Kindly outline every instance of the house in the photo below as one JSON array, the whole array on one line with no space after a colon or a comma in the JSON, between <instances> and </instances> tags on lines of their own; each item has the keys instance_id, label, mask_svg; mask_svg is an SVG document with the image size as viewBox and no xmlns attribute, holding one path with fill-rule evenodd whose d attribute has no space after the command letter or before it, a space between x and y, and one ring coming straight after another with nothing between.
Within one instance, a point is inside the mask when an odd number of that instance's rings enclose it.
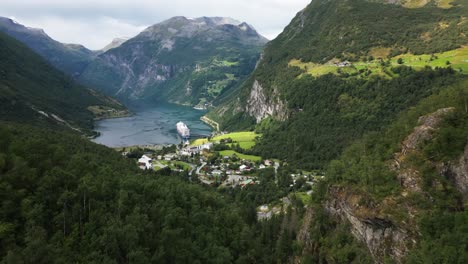
<instances>
[{"instance_id":1,"label":"house","mask_svg":"<svg viewBox=\"0 0 468 264\"><path fill-rule=\"evenodd\" d=\"M259 167L259 169L265 169L267 167L265 165L261 164Z\"/></svg>"},{"instance_id":2,"label":"house","mask_svg":"<svg viewBox=\"0 0 468 264\"><path fill-rule=\"evenodd\" d=\"M194 146L188 147L183 150L185 154L183 155L191 155L193 152L193 154L197 154L205 150L209 150L213 147L213 143L209 142L206 143L198 146Z\"/></svg>"},{"instance_id":3,"label":"house","mask_svg":"<svg viewBox=\"0 0 468 264\"><path fill-rule=\"evenodd\" d=\"M339 67L344 67L351 66L351 63L348 61L344 61L342 62L341 62L337 64L335 64Z\"/></svg>"},{"instance_id":4,"label":"house","mask_svg":"<svg viewBox=\"0 0 468 264\"><path fill-rule=\"evenodd\" d=\"M248 169L248 166L244 165L241 165L239 168L240 171L244 171Z\"/></svg>"},{"instance_id":5,"label":"house","mask_svg":"<svg viewBox=\"0 0 468 264\"><path fill-rule=\"evenodd\" d=\"M264 163L265 166L272 166L272 164L273 164L271 160L265 160Z\"/></svg>"},{"instance_id":6,"label":"house","mask_svg":"<svg viewBox=\"0 0 468 264\"><path fill-rule=\"evenodd\" d=\"M164 160L169 161L170 161L176 157L176 154L172 153L170 154L168 154L164 155Z\"/></svg>"},{"instance_id":7,"label":"house","mask_svg":"<svg viewBox=\"0 0 468 264\"><path fill-rule=\"evenodd\" d=\"M153 168L152 163L152 159L146 155L144 155L138 160L138 164L140 168L146 170L151 169Z\"/></svg>"}]
</instances>

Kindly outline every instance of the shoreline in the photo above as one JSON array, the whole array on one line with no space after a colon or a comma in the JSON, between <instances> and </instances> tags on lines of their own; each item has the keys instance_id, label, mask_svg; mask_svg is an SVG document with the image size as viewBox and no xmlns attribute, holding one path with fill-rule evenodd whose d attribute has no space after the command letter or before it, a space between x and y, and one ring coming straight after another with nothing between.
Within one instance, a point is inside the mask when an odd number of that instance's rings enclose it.
<instances>
[{"instance_id":1,"label":"shoreline","mask_svg":"<svg viewBox=\"0 0 468 264\"><path fill-rule=\"evenodd\" d=\"M215 129L215 132L220 132L219 125L220 124L215 121L209 118L205 115L200 118L200 120L214 129Z\"/></svg>"},{"instance_id":2,"label":"shoreline","mask_svg":"<svg viewBox=\"0 0 468 264\"><path fill-rule=\"evenodd\" d=\"M100 121L109 119L113 119L129 117L133 116L134 114L133 112L127 111L127 113L122 115L117 115L105 117L96 117L92 120L95 121Z\"/></svg>"}]
</instances>

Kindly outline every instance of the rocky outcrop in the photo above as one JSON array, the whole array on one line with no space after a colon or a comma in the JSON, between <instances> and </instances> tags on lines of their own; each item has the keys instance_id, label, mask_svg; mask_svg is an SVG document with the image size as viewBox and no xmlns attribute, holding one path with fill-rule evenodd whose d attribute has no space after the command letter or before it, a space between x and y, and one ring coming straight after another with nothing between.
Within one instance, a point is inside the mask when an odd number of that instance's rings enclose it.
<instances>
[{"instance_id":1,"label":"rocky outcrop","mask_svg":"<svg viewBox=\"0 0 468 264\"><path fill-rule=\"evenodd\" d=\"M418 125L414 130L401 144L401 151L395 154L391 169L397 173L397 177L404 190L402 195L406 196L410 192L421 192L420 183L421 178L418 171L410 167L403 166L408 155L417 151L418 151L418 145L423 142L431 139L434 132L439 124L443 119L443 117L454 110L454 108L444 108L436 111L436 112L420 117L418 121Z\"/></svg>"},{"instance_id":2,"label":"rocky outcrop","mask_svg":"<svg viewBox=\"0 0 468 264\"><path fill-rule=\"evenodd\" d=\"M350 223L352 234L359 240L366 244L376 263L384 263L384 256L391 256L397 263L401 263L408 250L415 244L414 235L410 231L403 229L381 215L378 208L370 208L360 205L358 201L363 197L352 194L349 194L344 190L340 188L331 188L330 193L332 198L325 204L325 208L331 216L337 217Z\"/></svg>"},{"instance_id":3,"label":"rocky outcrop","mask_svg":"<svg viewBox=\"0 0 468 264\"><path fill-rule=\"evenodd\" d=\"M247 103L246 108L246 112L251 116L255 118L257 123L268 117L272 117L278 120L283 121L287 119L287 112L285 103L279 99L279 94L276 88L273 90L272 94L268 95L266 94L265 90L262 86L259 81L255 80L250 93Z\"/></svg>"},{"instance_id":4,"label":"rocky outcrop","mask_svg":"<svg viewBox=\"0 0 468 264\"><path fill-rule=\"evenodd\" d=\"M314 217L314 211L313 207L308 207L304 215L302 223L300 228L297 234L296 239L302 246L302 254L304 255L308 252L312 252L314 246L311 240L311 234L309 230L312 223L312 221ZM300 263L300 261L296 259L295 263Z\"/></svg>"},{"instance_id":5,"label":"rocky outcrop","mask_svg":"<svg viewBox=\"0 0 468 264\"><path fill-rule=\"evenodd\" d=\"M342 187L331 186L329 191L330 199L326 202L325 207L329 214L350 223L352 234L359 240L366 244L376 263L383 263L385 257L389 256L398 263L402 263L409 250L415 246L418 235L416 215L419 209L410 203L402 202L402 197L406 197L411 193L424 193L422 187L421 172L407 160L410 155L418 155L420 151L420 144L431 139L444 117L449 113L453 112L455 108L442 108L433 113L420 117L418 121L418 126L414 128L413 132L406 137L401 144L401 151L394 154L394 159L389 162L389 169L395 172L401 186L401 192L387 197L378 203L358 192ZM466 195L468 187L468 145L464 154L456 165L443 166L445 172L453 181L459 190ZM407 213L407 217L403 219L395 218L388 212L396 208ZM437 163L433 165L440 167Z\"/></svg>"},{"instance_id":6,"label":"rocky outcrop","mask_svg":"<svg viewBox=\"0 0 468 264\"><path fill-rule=\"evenodd\" d=\"M457 162L454 164L450 164L443 167L442 173L450 180L451 180L454 185L461 194L462 194L464 201L468 201L468 145L466 145L464 152Z\"/></svg>"}]
</instances>

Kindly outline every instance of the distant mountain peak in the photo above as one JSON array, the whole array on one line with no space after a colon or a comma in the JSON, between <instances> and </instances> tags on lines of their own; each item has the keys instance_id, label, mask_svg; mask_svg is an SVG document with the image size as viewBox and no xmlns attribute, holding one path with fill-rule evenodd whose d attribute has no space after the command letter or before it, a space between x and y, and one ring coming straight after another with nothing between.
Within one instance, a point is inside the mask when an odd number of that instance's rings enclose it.
<instances>
[{"instance_id":1,"label":"distant mountain peak","mask_svg":"<svg viewBox=\"0 0 468 264\"><path fill-rule=\"evenodd\" d=\"M116 37L118 38L114 38L111 43L110 43L100 50L101 52L105 52L111 49L116 48L123 44L125 42L131 38L129 37Z\"/></svg>"},{"instance_id":2,"label":"distant mountain peak","mask_svg":"<svg viewBox=\"0 0 468 264\"><path fill-rule=\"evenodd\" d=\"M159 23L153 25L145 29L139 36L148 38L153 40L158 39L167 41L171 39L179 37L186 38L190 38L200 33L209 32L209 35L214 36L220 36L227 33L232 35L243 36L251 41L256 41L265 44L268 40L262 36L250 25L245 22L241 22L235 19L228 17L207 17L189 18L182 16L176 16Z\"/></svg>"}]
</instances>

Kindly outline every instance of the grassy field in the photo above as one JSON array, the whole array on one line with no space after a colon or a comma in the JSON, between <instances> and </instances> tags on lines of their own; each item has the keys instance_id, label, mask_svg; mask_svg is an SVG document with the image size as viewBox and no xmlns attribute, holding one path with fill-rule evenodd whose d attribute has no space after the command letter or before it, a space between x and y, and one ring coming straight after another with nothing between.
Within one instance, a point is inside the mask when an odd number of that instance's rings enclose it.
<instances>
[{"instance_id":1,"label":"grassy field","mask_svg":"<svg viewBox=\"0 0 468 264\"><path fill-rule=\"evenodd\" d=\"M379 60L375 60L368 62L363 61L355 62L350 66L344 67L338 67L332 62L324 64L319 64L308 62L303 62L300 60L294 59L289 62L289 67L298 67L304 70L304 74L308 74L316 77L330 73L335 74L347 73L348 75L357 74L361 77L366 78L371 75L378 75L390 78L395 76L391 71L391 67L402 65L409 66L418 69L422 69L427 66L434 68L437 67L450 67L464 74L468 74L468 46L466 46L461 48L441 53L420 55L404 54L390 58L390 66L382 66ZM371 53L376 56L386 58L384 55L388 54L389 50L385 48L375 48ZM402 64L397 63L400 58L402 59Z\"/></svg>"},{"instance_id":2,"label":"grassy field","mask_svg":"<svg viewBox=\"0 0 468 264\"><path fill-rule=\"evenodd\" d=\"M235 133L230 133L214 137L209 141L214 142L218 142L223 139L228 139L228 138L232 139L233 143L235 144L239 144L241 148L246 149L251 149L254 145L255 147L255 140L256 138L262 136L259 134L254 133L256 132L233 132ZM198 139L192 142L190 146L196 146L201 145L208 142L208 139L204 138L205 139Z\"/></svg>"},{"instance_id":3,"label":"grassy field","mask_svg":"<svg viewBox=\"0 0 468 264\"><path fill-rule=\"evenodd\" d=\"M256 161L260 161L261 159L262 158L258 156L248 155L242 154L232 150L224 150L226 151L221 151L218 153L222 156L231 156L236 155L238 158L247 160L255 162Z\"/></svg>"},{"instance_id":4,"label":"grassy field","mask_svg":"<svg viewBox=\"0 0 468 264\"><path fill-rule=\"evenodd\" d=\"M178 167L178 166L182 169L186 171L190 171L191 170L191 166L188 164L184 162L180 161L172 161L158 160L154 165L154 170L158 170L162 169L158 166L157 167L157 163L159 163L168 167L172 169L177 169Z\"/></svg>"}]
</instances>

